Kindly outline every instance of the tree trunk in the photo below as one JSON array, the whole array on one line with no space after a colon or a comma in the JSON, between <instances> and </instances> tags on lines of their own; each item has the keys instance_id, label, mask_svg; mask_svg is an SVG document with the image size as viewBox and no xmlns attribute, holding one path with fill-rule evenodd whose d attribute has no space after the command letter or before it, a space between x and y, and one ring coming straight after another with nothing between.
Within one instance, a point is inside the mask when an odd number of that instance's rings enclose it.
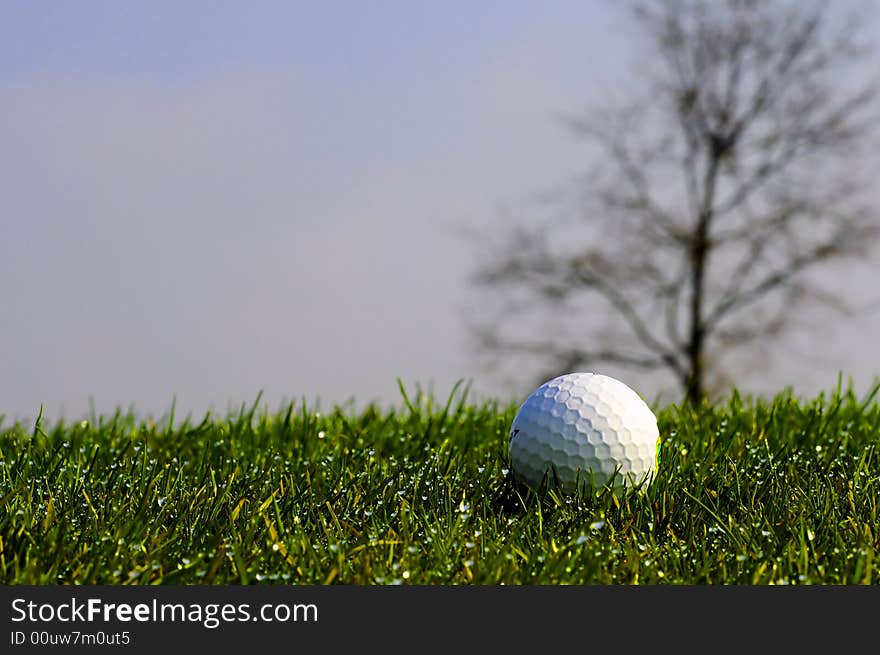
<instances>
[{"instance_id":1,"label":"tree trunk","mask_svg":"<svg viewBox=\"0 0 880 655\"><path fill-rule=\"evenodd\" d=\"M695 235L691 254L692 260L692 291L690 305L690 327L687 347L688 367L689 371L686 379L685 398L686 402L693 404L698 404L704 394L704 379L703 356L705 331L702 324L705 268L708 250L707 234L708 230L708 221L705 216L701 216Z\"/></svg>"},{"instance_id":2,"label":"tree trunk","mask_svg":"<svg viewBox=\"0 0 880 655\"><path fill-rule=\"evenodd\" d=\"M686 350L688 362L688 372L685 393L685 401L695 405L701 401L705 393L704 367L705 327L703 321L706 271L710 248L709 230L712 219L719 166L727 148L719 145L719 140L713 139L703 185L703 195L700 210L691 245L691 270L690 327Z\"/></svg>"}]
</instances>

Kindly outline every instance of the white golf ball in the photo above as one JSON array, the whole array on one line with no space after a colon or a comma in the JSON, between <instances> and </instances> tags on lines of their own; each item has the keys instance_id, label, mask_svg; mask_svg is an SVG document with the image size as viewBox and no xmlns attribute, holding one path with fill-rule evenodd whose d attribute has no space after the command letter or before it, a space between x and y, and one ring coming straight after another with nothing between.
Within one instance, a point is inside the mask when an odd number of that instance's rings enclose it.
<instances>
[{"instance_id":1,"label":"white golf ball","mask_svg":"<svg viewBox=\"0 0 880 655\"><path fill-rule=\"evenodd\" d=\"M613 487L637 485L650 480L656 471L660 441L656 418L650 408L634 390L619 380L600 374L579 372L560 376L546 382L534 391L519 408L511 426L509 446L509 458L515 478L536 489L543 483L567 493L580 486L600 487L610 482Z\"/></svg>"}]
</instances>

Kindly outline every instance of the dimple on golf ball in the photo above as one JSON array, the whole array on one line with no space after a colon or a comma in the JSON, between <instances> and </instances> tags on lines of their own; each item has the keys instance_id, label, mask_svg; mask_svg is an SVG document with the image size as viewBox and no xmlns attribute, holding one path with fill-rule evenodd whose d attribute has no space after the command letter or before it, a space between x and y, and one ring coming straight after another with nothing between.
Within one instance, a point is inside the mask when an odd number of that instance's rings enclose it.
<instances>
[{"instance_id":1,"label":"dimple on golf ball","mask_svg":"<svg viewBox=\"0 0 880 655\"><path fill-rule=\"evenodd\" d=\"M656 471L660 441L656 417L650 408L635 391L621 381L601 374L578 372L560 376L543 383L521 405L512 423L508 450L512 469L516 478L535 489L545 483L564 492L574 491L578 486L600 487L609 483L615 487L638 485L651 479Z\"/></svg>"}]
</instances>

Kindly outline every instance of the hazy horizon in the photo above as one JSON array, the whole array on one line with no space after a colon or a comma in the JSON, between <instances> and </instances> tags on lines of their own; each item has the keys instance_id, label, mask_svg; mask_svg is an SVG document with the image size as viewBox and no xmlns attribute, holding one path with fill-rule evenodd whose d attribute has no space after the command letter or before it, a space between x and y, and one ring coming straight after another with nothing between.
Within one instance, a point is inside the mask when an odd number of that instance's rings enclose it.
<instances>
[{"instance_id":1,"label":"hazy horizon","mask_svg":"<svg viewBox=\"0 0 880 655\"><path fill-rule=\"evenodd\" d=\"M460 228L489 230L586 168L583 149L560 125L561 116L589 108L637 83L627 66L635 46L627 16L609 2L443 3L152 2L4 3L0 10L0 142L6 154L0 167L0 291L4 300L0 329L0 416L30 421L43 405L46 417L72 420L132 407L142 415L162 416L175 400L178 417L250 405L261 391L269 408L303 398L324 408L351 400L399 405L398 376L411 391L419 384L445 399L458 379L472 382L475 395L513 398L524 391L495 379L472 357L463 317L480 306L467 281L479 254ZM834 387L839 372L866 389L877 375L880 291L852 284L853 272L837 278L852 289L861 316L822 318L813 341L793 340L781 347L771 370L743 378L743 389L767 392L789 386L806 395ZM657 392L658 379L623 372L620 377L649 397Z\"/></svg>"}]
</instances>

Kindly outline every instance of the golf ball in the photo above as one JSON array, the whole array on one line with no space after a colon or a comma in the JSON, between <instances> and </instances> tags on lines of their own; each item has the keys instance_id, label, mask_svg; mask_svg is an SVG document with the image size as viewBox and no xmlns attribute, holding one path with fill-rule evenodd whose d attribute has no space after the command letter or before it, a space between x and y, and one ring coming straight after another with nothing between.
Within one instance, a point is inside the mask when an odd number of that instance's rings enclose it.
<instances>
[{"instance_id":1,"label":"golf ball","mask_svg":"<svg viewBox=\"0 0 880 655\"><path fill-rule=\"evenodd\" d=\"M578 372L560 376L543 383L523 402L514 419L510 430L509 453L511 467L516 478L535 489L545 483L564 492L572 491L580 485L600 487L610 482L613 487L637 485L651 478L656 470L660 442L656 416L636 392L621 381L601 374Z\"/></svg>"}]
</instances>

